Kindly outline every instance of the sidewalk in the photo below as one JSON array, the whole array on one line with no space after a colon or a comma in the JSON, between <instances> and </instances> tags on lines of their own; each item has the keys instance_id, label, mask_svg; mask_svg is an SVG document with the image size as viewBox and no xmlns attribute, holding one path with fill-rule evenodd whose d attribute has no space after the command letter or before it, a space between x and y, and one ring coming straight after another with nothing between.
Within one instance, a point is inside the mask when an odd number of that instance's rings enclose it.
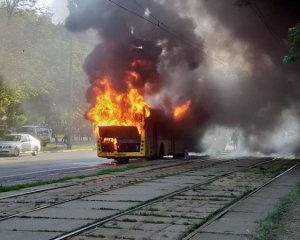
<instances>
[{"instance_id":1,"label":"sidewalk","mask_svg":"<svg viewBox=\"0 0 300 240\"><path fill-rule=\"evenodd\" d=\"M217 220L208 225L203 228L199 229L199 233L192 237L191 240L205 239L206 240L245 240L250 238L257 228L257 221L265 217L274 207L300 180L300 164L289 172L275 180L275 181L264 187L249 197L238 203Z\"/></svg>"}]
</instances>

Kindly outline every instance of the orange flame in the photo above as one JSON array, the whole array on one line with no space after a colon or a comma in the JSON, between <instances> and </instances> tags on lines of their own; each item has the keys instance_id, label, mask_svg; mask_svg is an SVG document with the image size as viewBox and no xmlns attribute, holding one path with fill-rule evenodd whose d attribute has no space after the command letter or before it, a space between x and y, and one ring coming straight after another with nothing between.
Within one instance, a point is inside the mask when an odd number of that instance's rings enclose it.
<instances>
[{"instance_id":1,"label":"orange flame","mask_svg":"<svg viewBox=\"0 0 300 240\"><path fill-rule=\"evenodd\" d=\"M133 72L128 72L125 81L127 87L126 91L122 93L119 93L113 88L110 77L106 76L101 79L97 80L96 85L93 85L92 90L96 96L96 101L86 114L87 118L92 121L95 127L99 125L102 126L136 126L141 134L142 127L144 118L149 117L150 113L150 108L145 101L142 90L133 87L132 82L139 81L140 77L137 72L131 71Z\"/></svg>"},{"instance_id":2,"label":"orange flame","mask_svg":"<svg viewBox=\"0 0 300 240\"><path fill-rule=\"evenodd\" d=\"M184 104L183 104L179 106L175 107L174 112L173 110L173 115L175 119L181 119L188 110L190 106L191 102L191 100L186 101Z\"/></svg>"}]
</instances>

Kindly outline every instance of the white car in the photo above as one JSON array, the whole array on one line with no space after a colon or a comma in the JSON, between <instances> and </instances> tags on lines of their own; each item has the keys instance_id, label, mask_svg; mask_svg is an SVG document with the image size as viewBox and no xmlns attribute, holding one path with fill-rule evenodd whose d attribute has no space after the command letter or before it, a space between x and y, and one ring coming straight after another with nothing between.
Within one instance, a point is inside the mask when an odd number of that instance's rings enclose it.
<instances>
[{"instance_id":1,"label":"white car","mask_svg":"<svg viewBox=\"0 0 300 240\"><path fill-rule=\"evenodd\" d=\"M41 146L40 141L28 134L7 134L0 142L0 154L2 155L6 155L19 156L19 154L24 153L30 153L34 156L37 155L41 148Z\"/></svg>"}]
</instances>

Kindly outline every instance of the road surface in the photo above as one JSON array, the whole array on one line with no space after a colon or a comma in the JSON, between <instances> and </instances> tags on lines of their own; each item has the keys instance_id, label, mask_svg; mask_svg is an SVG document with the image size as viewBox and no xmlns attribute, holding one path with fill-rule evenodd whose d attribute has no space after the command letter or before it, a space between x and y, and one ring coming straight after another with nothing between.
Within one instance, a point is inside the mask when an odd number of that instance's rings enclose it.
<instances>
[{"instance_id":1,"label":"road surface","mask_svg":"<svg viewBox=\"0 0 300 240\"><path fill-rule=\"evenodd\" d=\"M60 177L72 174L86 174L94 172L98 170L97 168L102 164L111 162L111 160L96 157L96 150L83 150L81 151L62 152L52 153L40 153L38 156L24 155L17 157L0 157L0 184L4 185L9 185L19 183L23 183L27 181L38 180L43 180Z\"/></svg>"}]
</instances>

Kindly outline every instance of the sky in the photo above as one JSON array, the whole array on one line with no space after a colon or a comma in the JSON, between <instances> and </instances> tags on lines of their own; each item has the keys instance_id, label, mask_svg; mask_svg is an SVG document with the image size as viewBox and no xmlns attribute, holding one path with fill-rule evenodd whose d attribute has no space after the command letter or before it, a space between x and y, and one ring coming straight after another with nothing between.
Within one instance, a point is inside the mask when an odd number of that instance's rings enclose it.
<instances>
[{"instance_id":1,"label":"sky","mask_svg":"<svg viewBox=\"0 0 300 240\"><path fill-rule=\"evenodd\" d=\"M53 23L59 23L64 22L65 19L69 13L68 11L67 4L67 0L41 0L40 2L41 6L45 6L46 7L54 14L52 18Z\"/></svg>"}]
</instances>

